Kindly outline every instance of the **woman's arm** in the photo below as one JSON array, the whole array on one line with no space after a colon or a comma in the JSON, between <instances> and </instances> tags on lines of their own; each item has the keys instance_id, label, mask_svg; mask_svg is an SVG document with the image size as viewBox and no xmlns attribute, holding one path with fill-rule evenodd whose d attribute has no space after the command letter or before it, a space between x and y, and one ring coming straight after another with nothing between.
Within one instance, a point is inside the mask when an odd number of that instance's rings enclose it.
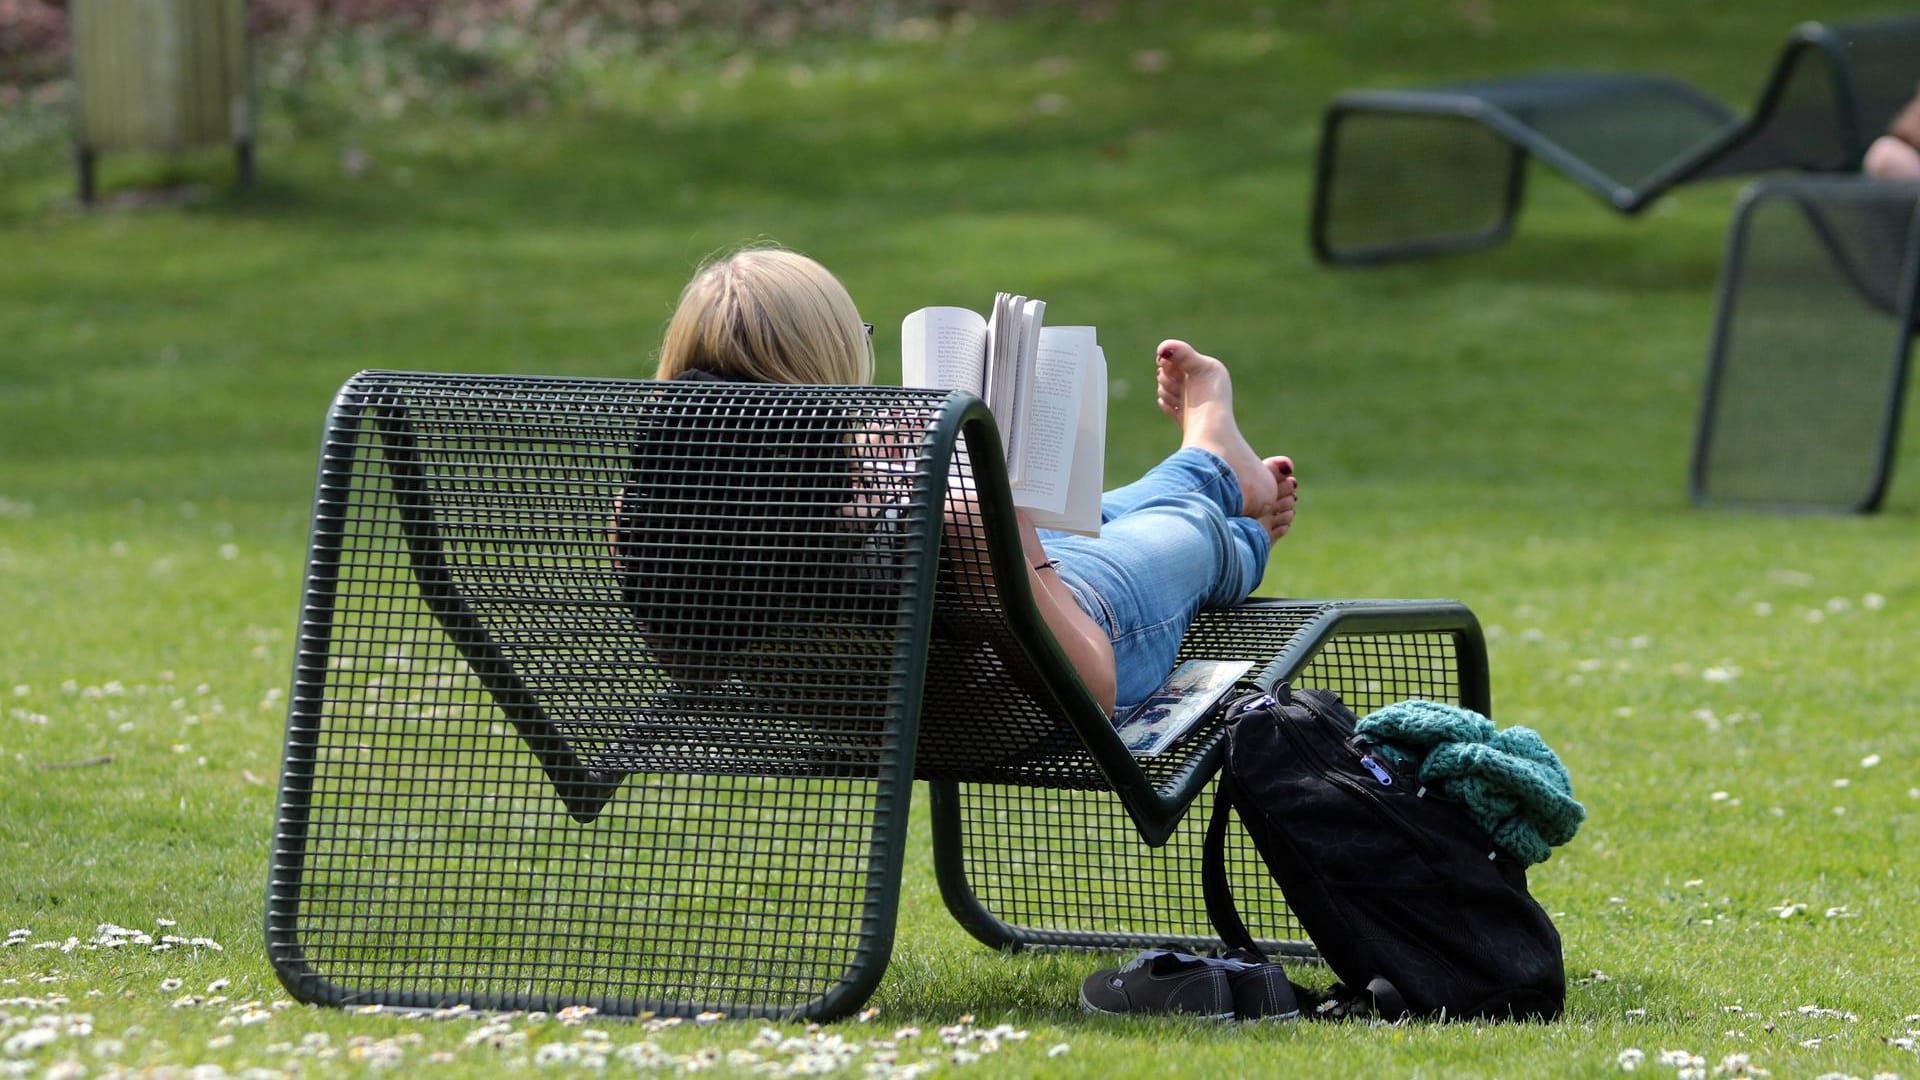
<instances>
[{"instance_id":1,"label":"woman's arm","mask_svg":"<svg viewBox=\"0 0 1920 1080\"><path fill-rule=\"evenodd\" d=\"M1028 567L1029 582L1039 611L1086 687L1107 715L1114 713L1117 692L1117 672L1111 642L1099 625L1081 609L1071 590L1060 580L1026 511L1015 511Z\"/></svg>"},{"instance_id":2,"label":"woman's arm","mask_svg":"<svg viewBox=\"0 0 1920 1080\"><path fill-rule=\"evenodd\" d=\"M1021 538L1027 576L1035 607L1089 693L1107 714L1113 713L1117 691L1117 674L1110 640L1096 622L1084 612L1052 567L1028 513L1015 509L1015 519ZM977 524L981 521L980 508L970 477L958 472L949 484L946 498L943 542L946 557L956 560L964 570L959 576L962 581L993 580L985 533Z\"/></svg>"},{"instance_id":3,"label":"woman's arm","mask_svg":"<svg viewBox=\"0 0 1920 1080\"><path fill-rule=\"evenodd\" d=\"M1072 592L1059 579L1026 512L1015 509L1015 519L1021 538L1028 582L1037 611L1094 700L1110 716L1116 703L1117 676L1111 643L1099 625L1081 609ZM943 558L955 560L961 583L994 580L978 498L967 470L957 467L950 476L944 504ZM874 471L871 462L863 458L861 476L856 478L856 504L876 499L875 491L893 491L892 498L905 498L905 475ZM891 439L899 438L896 427L889 426L874 432L863 432L854 440L871 459L884 459ZM911 447L904 439L894 451L903 460Z\"/></svg>"}]
</instances>

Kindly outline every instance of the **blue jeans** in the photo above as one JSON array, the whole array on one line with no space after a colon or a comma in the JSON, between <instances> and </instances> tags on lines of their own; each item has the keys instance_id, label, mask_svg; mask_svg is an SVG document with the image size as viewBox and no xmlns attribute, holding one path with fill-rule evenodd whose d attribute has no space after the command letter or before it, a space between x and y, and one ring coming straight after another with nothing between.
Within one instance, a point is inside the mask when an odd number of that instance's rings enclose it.
<instances>
[{"instance_id":1,"label":"blue jeans","mask_svg":"<svg viewBox=\"0 0 1920 1080\"><path fill-rule=\"evenodd\" d=\"M1147 472L1140 480L1102 495L1102 532L1097 538L1049 530L1039 531L1048 556L1059 560L1058 573L1080 605L1106 632L1114 647L1118 709L1129 708L1150 694L1170 671L1187 628L1203 608L1232 606L1244 600L1262 580L1272 542L1261 525L1241 513L1244 498L1232 468L1211 451L1184 447Z\"/></svg>"}]
</instances>

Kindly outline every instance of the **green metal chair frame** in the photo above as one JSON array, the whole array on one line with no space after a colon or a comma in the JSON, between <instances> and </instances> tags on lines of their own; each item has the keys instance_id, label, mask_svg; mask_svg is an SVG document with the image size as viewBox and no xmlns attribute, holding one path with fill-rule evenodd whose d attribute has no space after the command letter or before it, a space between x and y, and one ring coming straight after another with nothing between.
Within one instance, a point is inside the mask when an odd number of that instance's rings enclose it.
<instances>
[{"instance_id":1,"label":"green metal chair frame","mask_svg":"<svg viewBox=\"0 0 1920 1080\"><path fill-rule=\"evenodd\" d=\"M1836 25L1806 22L1791 32L1748 116L1669 76L1545 72L1409 90L1351 90L1336 96L1324 113L1310 223L1310 246L1320 262L1337 266L1365 265L1491 247L1510 236L1523 203L1528 158L1539 158L1623 214L1637 214L1677 185L1776 170L1855 172L1867 147L1912 96L1920 67L1920 17L1903 17Z\"/></svg>"},{"instance_id":2,"label":"green metal chair frame","mask_svg":"<svg viewBox=\"0 0 1920 1080\"><path fill-rule=\"evenodd\" d=\"M1135 760L1074 674L1032 605L992 417L971 395L872 387L805 387L366 372L346 384L331 410L321 456L266 913L268 955L287 988L301 1001L404 1008L595 1009L608 1013L832 1018L858 1009L886 971L894 934L914 778L929 782L937 878L949 908L974 935L992 944L1112 948L1173 941L1214 942L1198 891L1199 831L1185 813L1216 773L1221 747L1215 719L1164 758ZM1447 601L1257 601L1196 623L1184 654L1256 660L1246 689L1292 681L1339 688L1358 704L1424 695L1487 709L1485 647L1470 611ZM1310 953L1249 846L1231 860L1251 926L1276 950Z\"/></svg>"},{"instance_id":3,"label":"green metal chair frame","mask_svg":"<svg viewBox=\"0 0 1920 1080\"><path fill-rule=\"evenodd\" d=\"M1696 505L1764 510L1867 513L1881 508L1891 480L1916 320L1920 318L1920 185L1853 177L1765 178L1743 192L1735 212L1722 268L1690 471L1690 494Z\"/></svg>"}]
</instances>

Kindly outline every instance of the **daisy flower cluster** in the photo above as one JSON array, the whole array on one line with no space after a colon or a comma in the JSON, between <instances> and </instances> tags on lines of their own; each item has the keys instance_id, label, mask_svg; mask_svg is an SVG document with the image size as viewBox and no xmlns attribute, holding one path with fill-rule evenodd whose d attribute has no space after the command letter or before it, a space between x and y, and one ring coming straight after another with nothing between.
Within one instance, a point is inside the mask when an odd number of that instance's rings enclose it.
<instances>
[{"instance_id":1,"label":"daisy flower cluster","mask_svg":"<svg viewBox=\"0 0 1920 1080\"><path fill-rule=\"evenodd\" d=\"M197 985L171 975L152 984L174 1009L211 1013L215 1018L204 1050L226 1061L244 1055L246 1063L232 1067L211 1061L133 1066L123 1061L137 1026L116 1037L100 1034L93 1013L76 1011L68 994L42 988L69 981L70 976L54 970L25 980L37 993L0 997L0 1080L17 1077L197 1080L276 1080L336 1069L385 1071L480 1057L490 1069L515 1070L698 1072L712 1070L790 1077L854 1074L875 1078L915 1078L948 1068L972 1065L1030 1038L1028 1032L1009 1024L980 1025L970 1014L930 1031L910 1025L871 1035L879 1010L868 1009L852 1024L790 1028L763 1026L744 1046L684 1048L684 1033L719 1024L720 1014L708 1013L689 1019L653 1016L603 1023L588 1006L552 1012L483 1013L461 1005L431 1010L398 1010L369 1005L354 1011L362 1016L388 1016L412 1029L384 1037L362 1034L342 1038L320 1030L281 1036L276 1028L317 1013L288 999L230 998L231 980L222 976ZM90 941L34 942L27 928L8 933L5 948L142 949L164 952L173 947L218 949L218 943L103 924ZM472 1024L454 1049L416 1025L437 1022ZM24 982L17 977L0 980L0 995ZM1062 1042L1045 1051L1055 1058L1071 1049ZM106 991L91 989L83 997L104 998Z\"/></svg>"}]
</instances>

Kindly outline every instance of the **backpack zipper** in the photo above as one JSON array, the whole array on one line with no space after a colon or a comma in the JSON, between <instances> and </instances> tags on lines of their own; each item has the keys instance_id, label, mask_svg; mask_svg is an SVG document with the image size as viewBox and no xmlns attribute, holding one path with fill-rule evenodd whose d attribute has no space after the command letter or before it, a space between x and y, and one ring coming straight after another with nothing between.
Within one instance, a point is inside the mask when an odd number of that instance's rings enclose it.
<instances>
[{"instance_id":1,"label":"backpack zipper","mask_svg":"<svg viewBox=\"0 0 1920 1080\"><path fill-rule=\"evenodd\" d=\"M1374 813L1382 818L1430 861L1439 857L1433 840L1418 830L1410 828L1398 819L1382 800L1377 788L1391 786L1392 776L1369 755L1359 754L1361 762L1372 762L1370 769L1378 780L1384 772L1385 778L1376 786L1366 785L1350 774L1334 766L1312 746L1308 745L1308 740L1290 723L1280 722L1275 725L1317 773L1340 786L1347 788L1367 802ZM1344 727L1338 714L1330 715L1312 695L1294 694L1290 699L1304 705L1310 712L1323 719L1332 721L1336 727ZM1340 746L1351 751L1358 751L1350 742L1341 739Z\"/></svg>"}]
</instances>

